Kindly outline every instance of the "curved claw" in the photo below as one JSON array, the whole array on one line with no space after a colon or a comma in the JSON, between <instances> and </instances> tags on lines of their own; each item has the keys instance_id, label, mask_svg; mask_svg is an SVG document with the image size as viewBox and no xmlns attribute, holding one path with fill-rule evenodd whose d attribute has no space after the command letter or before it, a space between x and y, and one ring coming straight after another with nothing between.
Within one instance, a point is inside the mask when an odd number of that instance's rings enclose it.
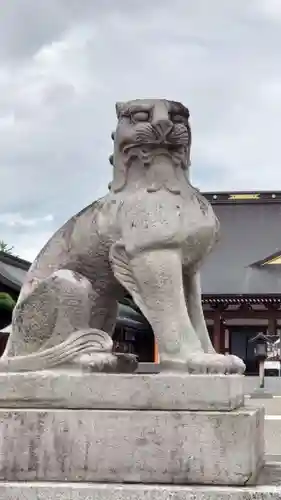
<instances>
[{"instance_id":1,"label":"curved claw","mask_svg":"<svg viewBox=\"0 0 281 500\"><path fill-rule=\"evenodd\" d=\"M88 371L92 372L119 373L131 373L136 370L138 365L138 361L136 356L131 354L115 353L94 352L92 353L82 354L74 360L74 364L76 364L81 368Z\"/></svg>"}]
</instances>

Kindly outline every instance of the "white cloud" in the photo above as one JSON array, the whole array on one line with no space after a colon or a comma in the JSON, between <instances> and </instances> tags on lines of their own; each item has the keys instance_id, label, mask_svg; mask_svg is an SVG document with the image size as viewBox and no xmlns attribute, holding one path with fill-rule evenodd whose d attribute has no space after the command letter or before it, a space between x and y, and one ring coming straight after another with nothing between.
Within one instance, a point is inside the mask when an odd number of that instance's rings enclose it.
<instances>
[{"instance_id":1,"label":"white cloud","mask_svg":"<svg viewBox=\"0 0 281 500\"><path fill-rule=\"evenodd\" d=\"M256 8L259 13L263 16L267 17L271 20L275 22L280 22L281 20L281 5L279 0L256 0Z\"/></svg>"},{"instance_id":2,"label":"white cloud","mask_svg":"<svg viewBox=\"0 0 281 500\"><path fill-rule=\"evenodd\" d=\"M53 218L52 214L37 218L27 218L23 217L20 213L6 213L0 215L0 224L1 224L12 227L20 226L21 227L33 227L41 223L46 222L52 222L54 218Z\"/></svg>"},{"instance_id":3,"label":"white cloud","mask_svg":"<svg viewBox=\"0 0 281 500\"><path fill-rule=\"evenodd\" d=\"M30 233L26 233L22 235L18 238L16 247L14 249L15 254L19 254L19 256L27 261L32 262L41 249L47 242L52 235L52 231L36 231L36 238L34 238L34 235ZM21 249L20 254L17 250Z\"/></svg>"}]
</instances>

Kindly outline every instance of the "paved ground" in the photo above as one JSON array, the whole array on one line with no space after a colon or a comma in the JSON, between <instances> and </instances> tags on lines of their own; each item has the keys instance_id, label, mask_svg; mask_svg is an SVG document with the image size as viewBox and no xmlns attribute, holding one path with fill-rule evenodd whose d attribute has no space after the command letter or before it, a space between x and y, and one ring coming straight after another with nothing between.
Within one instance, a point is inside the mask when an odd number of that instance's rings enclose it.
<instances>
[{"instance_id":1,"label":"paved ground","mask_svg":"<svg viewBox=\"0 0 281 500\"><path fill-rule=\"evenodd\" d=\"M281 396L271 399L259 400L255 399L247 400L247 404L254 406L264 405L266 414L265 417L265 445L266 453L268 456L268 460L281 462Z\"/></svg>"},{"instance_id":2,"label":"paved ground","mask_svg":"<svg viewBox=\"0 0 281 500\"><path fill-rule=\"evenodd\" d=\"M265 390L270 392L275 395L280 395L281 397L281 377L266 377L265 380ZM258 386L259 382L259 378L257 377L252 377L246 376L245 379L245 392L248 394L254 391Z\"/></svg>"},{"instance_id":3,"label":"paved ground","mask_svg":"<svg viewBox=\"0 0 281 500\"><path fill-rule=\"evenodd\" d=\"M281 378L268 377L265 381L265 389L268 395L272 396L271 398L267 397L266 399L247 399L247 405L256 406L264 406L266 414L265 419L265 442L267 458L268 460L281 462ZM258 379L255 377L245 377L245 392L249 394L253 393L258 384Z\"/></svg>"}]
</instances>

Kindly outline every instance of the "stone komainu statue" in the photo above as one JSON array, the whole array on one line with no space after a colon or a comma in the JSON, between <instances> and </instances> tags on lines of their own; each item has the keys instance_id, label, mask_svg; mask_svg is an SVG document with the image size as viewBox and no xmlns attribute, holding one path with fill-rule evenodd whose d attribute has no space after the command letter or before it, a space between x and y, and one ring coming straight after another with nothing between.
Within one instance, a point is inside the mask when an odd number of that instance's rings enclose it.
<instances>
[{"instance_id":1,"label":"stone komainu statue","mask_svg":"<svg viewBox=\"0 0 281 500\"><path fill-rule=\"evenodd\" d=\"M222 373L243 372L245 367L239 357L216 354L211 343L202 312L199 272L202 261L211 250L218 236L219 224L210 204L189 182L191 135L188 109L179 102L160 100L136 100L116 105L118 124L114 134L113 179L109 193L77 214L55 233L38 255L28 273L13 314L12 329L5 352L0 361L0 371L24 371L45 369L65 365L81 365L93 370L113 371L135 369L135 359L112 353L112 335L115 326L118 302L127 290L152 326L157 341L162 369L184 370L193 373Z\"/></svg>"}]
</instances>

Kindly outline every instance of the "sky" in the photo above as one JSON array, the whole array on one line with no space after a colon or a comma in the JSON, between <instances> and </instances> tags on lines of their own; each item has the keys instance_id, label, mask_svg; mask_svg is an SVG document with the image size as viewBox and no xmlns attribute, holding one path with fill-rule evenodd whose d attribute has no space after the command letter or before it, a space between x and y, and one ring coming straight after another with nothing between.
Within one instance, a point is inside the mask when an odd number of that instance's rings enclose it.
<instances>
[{"instance_id":1,"label":"sky","mask_svg":"<svg viewBox=\"0 0 281 500\"><path fill-rule=\"evenodd\" d=\"M281 98L281 0L0 0L0 238L14 248L16 255L31 261L54 231L76 212L106 193L112 173L108 158L112 151L111 132L116 125L115 102L145 97L164 98L181 101L190 109L193 136L191 180L202 191L281 190L280 145Z\"/></svg>"}]
</instances>

